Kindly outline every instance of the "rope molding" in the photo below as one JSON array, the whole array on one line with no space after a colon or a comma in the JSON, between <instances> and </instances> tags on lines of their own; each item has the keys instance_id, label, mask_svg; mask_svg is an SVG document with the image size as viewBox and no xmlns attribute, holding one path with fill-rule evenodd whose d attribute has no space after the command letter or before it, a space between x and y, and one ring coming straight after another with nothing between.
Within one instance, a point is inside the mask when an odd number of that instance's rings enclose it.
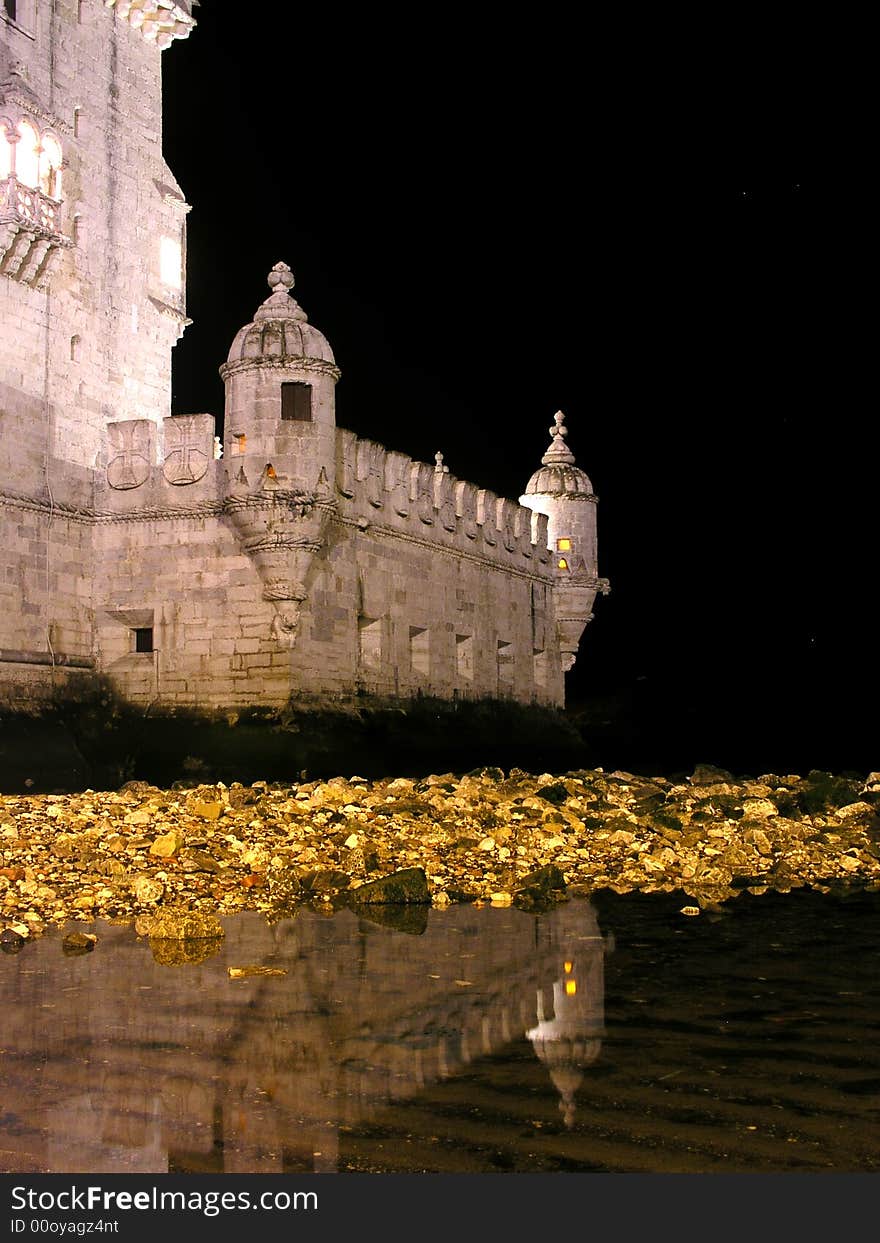
<instances>
[{"instance_id":1,"label":"rope molding","mask_svg":"<svg viewBox=\"0 0 880 1243\"><path fill-rule=\"evenodd\" d=\"M56 500L53 507L49 502L6 491L0 491L0 507L7 506L56 518L60 517L87 525L107 525L170 520L197 520L214 517L222 517L230 510L226 501L206 501L194 506L141 509L127 513L116 513L87 509ZM458 558L483 567L495 568L528 580L539 579L552 585L555 581L552 569L543 573L537 568L531 572L479 554L468 549L463 549L419 537L383 524L371 522L369 528L384 536L417 546L426 550ZM353 528L363 533L360 518L339 516L334 519L339 525Z\"/></svg>"}]
</instances>

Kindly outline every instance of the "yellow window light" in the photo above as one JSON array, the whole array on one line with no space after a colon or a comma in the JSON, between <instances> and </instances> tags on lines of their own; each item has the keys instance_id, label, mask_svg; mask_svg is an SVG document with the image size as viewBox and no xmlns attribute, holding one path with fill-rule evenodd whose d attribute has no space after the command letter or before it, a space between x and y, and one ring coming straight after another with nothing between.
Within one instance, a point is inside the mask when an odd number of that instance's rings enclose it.
<instances>
[{"instance_id":1,"label":"yellow window light","mask_svg":"<svg viewBox=\"0 0 880 1243\"><path fill-rule=\"evenodd\" d=\"M560 570L568 570L568 562L565 558L561 557L558 559L557 568Z\"/></svg>"},{"instance_id":2,"label":"yellow window light","mask_svg":"<svg viewBox=\"0 0 880 1243\"><path fill-rule=\"evenodd\" d=\"M557 551L571 551L572 547L572 542L570 538L565 537L557 539Z\"/></svg>"},{"instance_id":3,"label":"yellow window light","mask_svg":"<svg viewBox=\"0 0 880 1243\"><path fill-rule=\"evenodd\" d=\"M575 979L570 979L565 981L565 992L567 996L572 996L576 995L577 989L577 984Z\"/></svg>"},{"instance_id":4,"label":"yellow window light","mask_svg":"<svg viewBox=\"0 0 880 1243\"><path fill-rule=\"evenodd\" d=\"M573 963L567 960L564 964L564 971L566 974L570 974L573 968Z\"/></svg>"}]
</instances>

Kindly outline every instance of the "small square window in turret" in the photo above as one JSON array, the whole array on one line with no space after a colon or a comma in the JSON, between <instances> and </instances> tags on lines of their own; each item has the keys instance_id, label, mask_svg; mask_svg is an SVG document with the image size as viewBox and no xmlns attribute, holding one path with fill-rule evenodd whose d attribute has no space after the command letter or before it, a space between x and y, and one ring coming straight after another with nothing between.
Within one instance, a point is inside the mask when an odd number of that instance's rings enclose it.
<instances>
[{"instance_id":1,"label":"small square window in turret","mask_svg":"<svg viewBox=\"0 0 880 1243\"><path fill-rule=\"evenodd\" d=\"M571 539L563 537L557 540L557 550L561 552L571 551L572 545Z\"/></svg>"},{"instance_id":2,"label":"small square window in turret","mask_svg":"<svg viewBox=\"0 0 880 1243\"><path fill-rule=\"evenodd\" d=\"M312 390L310 385L302 382L286 382L281 384L282 400L282 420L299 421L312 421L312 405L311 398Z\"/></svg>"}]
</instances>

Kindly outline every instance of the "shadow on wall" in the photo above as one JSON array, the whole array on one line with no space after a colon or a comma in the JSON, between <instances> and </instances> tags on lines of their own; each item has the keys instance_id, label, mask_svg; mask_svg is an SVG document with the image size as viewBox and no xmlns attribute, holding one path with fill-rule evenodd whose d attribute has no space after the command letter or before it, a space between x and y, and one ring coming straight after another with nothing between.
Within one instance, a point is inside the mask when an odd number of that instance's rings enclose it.
<instances>
[{"instance_id":1,"label":"shadow on wall","mask_svg":"<svg viewBox=\"0 0 880 1243\"><path fill-rule=\"evenodd\" d=\"M165 786L178 782L281 780L358 774L368 778L464 771L480 766L519 767L536 773L589 766L590 760L581 738L561 711L501 701L452 703L424 698L401 705L363 699L331 704L291 702L284 710L248 709L235 712L144 710L123 700L104 677L77 682L76 690L59 690L50 703L36 715L0 715L0 793L50 792L114 788L134 778Z\"/></svg>"}]
</instances>

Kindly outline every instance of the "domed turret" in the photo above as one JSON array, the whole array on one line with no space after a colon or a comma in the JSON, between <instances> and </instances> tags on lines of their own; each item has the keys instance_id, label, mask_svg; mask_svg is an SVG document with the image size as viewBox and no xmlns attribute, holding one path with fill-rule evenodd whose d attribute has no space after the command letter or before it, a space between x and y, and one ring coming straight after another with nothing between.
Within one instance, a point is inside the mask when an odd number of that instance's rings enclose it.
<instances>
[{"instance_id":1,"label":"domed turret","mask_svg":"<svg viewBox=\"0 0 880 1243\"><path fill-rule=\"evenodd\" d=\"M279 261L267 276L271 294L259 307L252 320L235 335L227 360L219 371L226 385L225 458L231 471L244 466L249 477L264 471L269 464L289 486L312 490L322 467L332 479L335 454L335 384L341 375L326 337L309 323L306 314L291 294L295 279L289 265Z\"/></svg>"},{"instance_id":2,"label":"domed turret","mask_svg":"<svg viewBox=\"0 0 880 1243\"><path fill-rule=\"evenodd\" d=\"M227 374L229 365L250 359L273 360L276 364L281 358L291 363L295 360L330 364L335 372L335 359L326 337L309 323L307 315L291 294L296 279L287 263L279 262L271 270L267 279L272 293L255 313L253 322L246 325L235 335L227 360Z\"/></svg>"},{"instance_id":3,"label":"domed turret","mask_svg":"<svg viewBox=\"0 0 880 1243\"><path fill-rule=\"evenodd\" d=\"M550 446L542 458L542 465L531 477L525 489L525 495L558 497L569 496L579 496L595 501L591 482L586 473L575 465L575 457L563 440L568 435L562 412L558 411L554 417L554 426L549 429L552 438Z\"/></svg>"},{"instance_id":4,"label":"domed turret","mask_svg":"<svg viewBox=\"0 0 880 1243\"><path fill-rule=\"evenodd\" d=\"M550 429L551 443L543 457L541 467L532 475L520 500L521 504L548 517L548 543L553 554L557 582L556 605L557 626L564 671L572 668L583 630L592 616L592 609L597 591L608 592L607 580L598 578L596 523L596 498L588 475L576 465L574 455L564 441L568 434L563 415L559 410Z\"/></svg>"}]
</instances>

